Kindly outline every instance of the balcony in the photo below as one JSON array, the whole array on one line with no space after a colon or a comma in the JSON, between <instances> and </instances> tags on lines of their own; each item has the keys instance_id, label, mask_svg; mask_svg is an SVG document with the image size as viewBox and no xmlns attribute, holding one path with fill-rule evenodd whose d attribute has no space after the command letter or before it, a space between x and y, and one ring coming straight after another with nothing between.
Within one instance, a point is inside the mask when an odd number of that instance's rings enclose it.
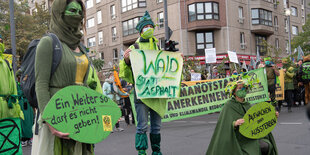
<instances>
[{"instance_id":1,"label":"balcony","mask_svg":"<svg viewBox=\"0 0 310 155\"><path fill-rule=\"evenodd\" d=\"M196 20L198 21L189 22L188 25L188 31L207 30L216 30L221 29L221 28L223 24L220 20Z\"/></svg>"},{"instance_id":2,"label":"balcony","mask_svg":"<svg viewBox=\"0 0 310 155\"><path fill-rule=\"evenodd\" d=\"M274 28L273 26L259 25L251 25L251 32L257 34L268 35L266 36L274 34Z\"/></svg>"}]
</instances>

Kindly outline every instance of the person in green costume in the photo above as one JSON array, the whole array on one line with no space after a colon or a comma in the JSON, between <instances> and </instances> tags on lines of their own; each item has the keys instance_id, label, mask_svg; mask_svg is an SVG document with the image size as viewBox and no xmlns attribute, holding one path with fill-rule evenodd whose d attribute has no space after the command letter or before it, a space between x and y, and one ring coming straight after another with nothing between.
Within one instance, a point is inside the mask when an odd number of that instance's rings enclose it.
<instances>
[{"instance_id":1,"label":"person in green costume","mask_svg":"<svg viewBox=\"0 0 310 155\"><path fill-rule=\"evenodd\" d=\"M232 86L230 94L232 94L232 98L224 105L221 112L215 129L210 143L207 150L206 155L229 155L227 154L236 155L278 155L276 144L273 137L271 133L265 137L261 139L250 139L243 136L239 131L239 126L244 123L244 119L242 119L246 112L251 106L249 102L245 102L245 98L247 91L248 86L244 84L242 80L235 82ZM278 113L275 114L278 116Z\"/></svg>"},{"instance_id":2,"label":"person in green costume","mask_svg":"<svg viewBox=\"0 0 310 155\"><path fill-rule=\"evenodd\" d=\"M161 135L160 136L161 121L166 111L166 99L154 98L142 99L138 100L135 93L134 103L135 101L135 107L137 114L137 123L135 141L135 146L137 151L139 155L145 155L148 148L148 140L146 135L148 124L148 113L150 113L150 120L151 124L150 133L150 139L152 151L152 155L161 155L160 147ZM120 69L119 77L128 82L134 84L134 80L131 66L130 61L129 55L132 49L151 50L159 50L157 45L158 41L153 35L154 31L154 24L148 12L146 11L143 17L141 17L136 27L140 35L140 37L136 40L135 44L130 46L124 53L124 60L121 60L119 65Z\"/></svg>"},{"instance_id":3,"label":"person in green costume","mask_svg":"<svg viewBox=\"0 0 310 155\"><path fill-rule=\"evenodd\" d=\"M87 155L94 154L94 149L92 144L81 143L77 141L70 139L68 133L63 133L58 131L45 122L41 117L46 109L45 108L52 96L58 91L67 86L74 85L88 86L88 78L90 63L87 57L85 48L80 46L80 41L82 37L82 33L80 31L83 26L83 17L85 20L85 7L82 0L55 0L52 5L51 12L51 18L49 31L57 35L62 44L62 59L52 77L51 75L51 70L53 53L52 42L52 38L46 36L41 39L37 47L35 61L35 77L36 79L35 84L40 115L38 120L39 128L38 135L35 135L33 140L32 155Z\"/></svg>"}]
</instances>

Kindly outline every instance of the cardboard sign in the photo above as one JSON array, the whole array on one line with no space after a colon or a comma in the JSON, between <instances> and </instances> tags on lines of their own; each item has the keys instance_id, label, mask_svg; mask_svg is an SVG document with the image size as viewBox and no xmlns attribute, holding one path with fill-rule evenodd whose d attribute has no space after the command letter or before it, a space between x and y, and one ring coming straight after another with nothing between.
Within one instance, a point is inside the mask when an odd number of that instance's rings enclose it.
<instances>
[{"instance_id":1,"label":"cardboard sign","mask_svg":"<svg viewBox=\"0 0 310 155\"><path fill-rule=\"evenodd\" d=\"M209 49L205 49L205 59L206 63L216 63L216 49L215 48L211 48Z\"/></svg>"},{"instance_id":2,"label":"cardboard sign","mask_svg":"<svg viewBox=\"0 0 310 155\"><path fill-rule=\"evenodd\" d=\"M236 52L230 51L228 51L228 54L230 62L239 63L238 58Z\"/></svg>"},{"instance_id":3,"label":"cardboard sign","mask_svg":"<svg viewBox=\"0 0 310 155\"><path fill-rule=\"evenodd\" d=\"M161 51L147 50L133 50L130 54L130 59L133 73L135 82L135 89L138 99L147 98L174 98L179 97L179 93L181 77L182 70L183 64L183 59L180 53L172 52Z\"/></svg>"},{"instance_id":4,"label":"cardboard sign","mask_svg":"<svg viewBox=\"0 0 310 155\"><path fill-rule=\"evenodd\" d=\"M201 79L201 73L191 73L191 81L200 81Z\"/></svg>"},{"instance_id":5,"label":"cardboard sign","mask_svg":"<svg viewBox=\"0 0 310 155\"><path fill-rule=\"evenodd\" d=\"M244 116L243 118L245 121L239 128L240 133L244 136L251 139L259 139L264 137L270 133L274 128L276 126L277 120L274 107L269 103L265 102L262 102L257 104L250 108Z\"/></svg>"},{"instance_id":6,"label":"cardboard sign","mask_svg":"<svg viewBox=\"0 0 310 155\"><path fill-rule=\"evenodd\" d=\"M21 123L20 118L8 118L4 119L0 119L0 154L6 154L10 155L17 154L22 154L21 137Z\"/></svg>"},{"instance_id":7,"label":"cardboard sign","mask_svg":"<svg viewBox=\"0 0 310 155\"><path fill-rule=\"evenodd\" d=\"M276 97L275 99L278 101L284 100L284 84L285 86L284 77L284 72L282 68L280 71L279 69L280 77L279 75L280 84L281 85L277 84L276 85L275 93Z\"/></svg>"},{"instance_id":8,"label":"cardboard sign","mask_svg":"<svg viewBox=\"0 0 310 155\"><path fill-rule=\"evenodd\" d=\"M85 143L93 144L98 143L105 139L111 132L113 127L121 116L121 111L117 104L107 97L91 89L81 86L69 86L60 90L51 98L44 111L42 118L52 126L59 131L65 133L69 133L69 137L77 141Z\"/></svg>"}]
</instances>

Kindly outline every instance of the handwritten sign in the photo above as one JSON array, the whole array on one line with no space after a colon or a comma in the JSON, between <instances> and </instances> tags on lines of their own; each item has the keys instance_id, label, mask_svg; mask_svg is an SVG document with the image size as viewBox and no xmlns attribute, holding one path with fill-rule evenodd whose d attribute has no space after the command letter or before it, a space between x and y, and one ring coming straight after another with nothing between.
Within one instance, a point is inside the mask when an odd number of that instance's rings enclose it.
<instances>
[{"instance_id":1,"label":"handwritten sign","mask_svg":"<svg viewBox=\"0 0 310 155\"><path fill-rule=\"evenodd\" d=\"M206 63L216 63L216 49L214 48L210 48L212 49L205 49L205 59Z\"/></svg>"},{"instance_id":2,"label":"handwritten sign","mask_svg":"<svg viewBox=\"0 0 310 155\"><path fill-rule=\"evenodd\" d=\"M238 58L236 52L230 51L228 51L228 54L230 62L239 63Z\"/></svg>"},{"instance_id":3,"label":"handwritten sign","mask_svg":"<svg viewBox=\"0 0 310 155\"><path fill-rule=\"evenodd\" d=\"M135 89L138 99L147 98L174 98L179 97L179 93L181 76L183 61L182 57L180 53L162 51L146 50L134 50L130 53L130 57L135 83Z\"/></svg>"},{"instance_id":4,"label":"handwritten sign","mask_svg":"<svg viewBox=\"0 0 310 155\"><path fill-rule=\"evenodd\" d=\"M264 137L270 133L274 128L276 126L277 120L274 107L269 103L265 102L262 102L257 104L250 108L244 116L243 118L245 121L239 128L240 133L244 136L251 139L259 139Z\"/></svg>"},{"instance_id":5,"label":"handwritten sign","mask_svg":"<svg viewBox=\"0 0 310 155\"><path fill-rule=\"evenodd\" d=\"M98 143L105 139L111 132L113 127L121 116L121 111L117 104L107 97L91 89L81 86L69 86L62 89L55 94L50 100L43 113L43 119L56 129L64 133L69 133L69 137L77 141L85 143L93 144Z\"/></svg>"}]
</instances>

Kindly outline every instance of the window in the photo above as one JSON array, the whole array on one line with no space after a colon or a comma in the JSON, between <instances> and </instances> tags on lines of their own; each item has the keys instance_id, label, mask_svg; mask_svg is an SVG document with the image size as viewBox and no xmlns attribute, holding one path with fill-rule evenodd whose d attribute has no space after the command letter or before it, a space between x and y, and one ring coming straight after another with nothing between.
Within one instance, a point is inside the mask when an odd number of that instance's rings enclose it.
<instances>
[{"instance_id":1,"label":"window","mask_svg":"<svg viewBox=\"0 0 310 155\"><path fill-rule=\"evenodd\" d=\"M164 27L164 16L163 12L159 12L157 15L158 23L159 26L157 27L162 28Z\"/></svg>"},{"instance_id":2,"label":"window","mask_svg":"<svg viewBox=\"0 0 310 155\"><path fill-rule=\"evenodd\" d=\"M88 9L92 7L93 7L93 0L86 0L86 9Z\"/></svg>"},{"instance_id":3,"label":"window","mask_svg":"<svg viewBox=\"0 0 310 155\"><path fill-rule=\"evenodd\" d=\"M285 9L288 8L289 4L289 0L283 0L284 7Z\"/></svg>"},{"instance_id":4,"label":"window","mask_svg":"<svg viewBox=\"0 0 310 155\"><path fill-rule=\"evenodd\" d=\"M259 35L255 35L256 50L256 52L259 52L261 56L264 56L267 48L263 43L265 43L263 42L267 40L268 39L264 36Z\"/></svg>"},{"instance_id":5,"label":"window","mask_svg":"<svg viewBox=\"0 0 310 155\"><path fill-rule=\"evenodd\" d=\"M291 15L294 16L298 16L297 9L296 7L291 7Z\"/></svg>"},{"instance_id":6,"label":"window","mask_svg":"<svg viewBox=\"0 0 310 155\"><path fill-rule=\"evenodd\" d=\"M100 3L102 1L100 0L96 0L96 3Z\"/></svg>"},{"instance_id":7,"label":"window","mask_svg":"<svg viewBox=\"0 0 310 155\"><path fill-rule=\"evenodd\" d=\"M110 8L110 10L111 18L114 19L116 18L115 5L111 5Z\"/></svg>"},{"instance_id":8,"label":"window","mask_svg":"<svg viewBox=\"0 0 310 155\"><path fill-rule=\"evenodd\" d=\"M200 33L196 33L196 42L197 54L200 55L205 55L204 50L209 48L213 48L214 46L213 32L198 32Z\"/></svg>"},{"instance_id":9,"label":"window","mask_svg":"<svg viewBox=\"0 0 310 155\"><path fill-rule=\"evenodd\" d=\"M289 53L289 43L287 39L286 42L286 53Z\"/></svg>"},{"instance_id":10,"label":"window","mask_svg":"<svg viewBox=\"0 0 310 155\"><path fill-rule=\"evenodd\" d=\"M240 35L240 45L241 49L245 49L246 48L245 45L245 37L244 32L241 32Z\"/></svg>"},{"instance_id":11,"label":"window","mask_svg":"<svg viewBox=\"0 0 310 155\"><path fill-rule=\"evenodd\" d=\"M90 28L94 26L95 24L94 25L95 21L94 23L94 18L90 18L92 19L88 19L87 22L87 28Z\"/></svg>"},{"instance_id":12,"label":"window","mask_svg":"<svg viewBox=\"0 0 310 155\"><path fill-rule=\"evenodd\" d=\"M292 25L292 34L294 35L298 35L298 26L296 26Z\"/></svg>"},{"instance_id":13,"label":"window","mask_svg":"<svg viewBox=\"0 0 310 155\"><path fill-rule=\"evenodd\" d=\"M130 19L126 21L122 22L123 30L123 36L127 36L133 34L138 33L138 32L135 28L139 21L140 17L135 17L137 18Z\"/></svg>"},{"instance_id":14,"label":"window","mask_svg":"<svg viewBox=\"0 0 310 155\"><path fill-rule=\"evenodd\" d=\"M102 15L101 11L98 11L97 14L97 20L98 24L101 24L102 22Z\"/></svg>"},{"instance_id":15,"label":"window","mask_svg":"<svg viewBox=\"0 0 310 155\"><path fill-rule=\"evenodd\" d=\"M255 25L259 25L257 24L263 25L272 26L272 13L273 12L262 9L252 9L252 24Z\"/></svg>"},{"instance_id":16,"label":"window","mask_svg":"<svg viewBox=\"0 0 310 155\"><path fill-rule=\"evenodd\" d=\"M130 10L140 7L146 7L146 0L121 0L122 10L122 12L130 11Z\"/></svg>"},{"instance_id":17,"label":"window","mask_svg":"<svg viewBox=\"0 0 310 155\"><path fill-rule=\"evenodd\" d=\"M163 0L157 0L157 3L159 3L163 2Z\"/></svg>"},{"instance_id":18,"label":"window","mask_svg":"<svg viewBox=\"0 0 310 155\"><path fill-rule=\"evenodd\" d=\"M99 33L98 31L98 36L99 44L98 42L99 45L103 44L103 32L101 31Z\"/></svg>"},{"instance_id":19,"label":"window","mask_svg":"<svg viewBox=\"0 0 310 155\"><path fill-rule=\"evenodd\" d=\"M279 49L279 39L277 38L275 38L275 47L278 51Z\"/></svg>"},{"instance_id":20,"label":"window","mask_svg":"<svg viewBox=\"0 0 310 155\"><path fill-rule=\"evenodd\" d=\"M113 49L113 59L118 59L118 53L117 49Z\"/></svg>"},{"instance_id":21,"label":"window","mask_svg":"<svg viewBox=\"0 0 310 155\"><path fill-rule=\"evenodd\" d=\"M100 55L102 60L103 58L104 60L104 53L102 51Z\"/></svg>"},{"instance_id":22,"label":"window","mask_svg":"<svg viewBox=\"0 0 310 155\"><path fill-rule=\"evenodd\" d=\"M278 24L278 20L277 16L274 16L274 21L275 31L278 31L278 26L279 28Z\"/></svg>"},{"instance_id":23,"label":"window","mask_svg":"<svg viewBox=\"0 0 310 155\"><path fill-rule=\"evenodd\" d=\"M111 29L112 33L112 41L116 41L117 36L116 38L117 33L116 28L117 27L112 27L112 31Z\"/></svg>"},{"instance_id":24,"label":"window","mask_svg":"<svg viewBox=\"0 0 310 155\"><path fill-rule=\"evenodd\" d=\"M285 32L288 32L289 28L288 30L288 20L286 19L284 20L285 24Z\"/></svg>"},{"instance_id":25,"label":"window","mask_svg":"<svg viewBox=\"0 0 310 155\"><path fill-rule=\"evenodd\" d=\"M218 20L219 18L219 8L218 3L214 2L206 2L202 3L195 3L188 5L188 11L189 21L202 20L214 19Z\"/></svg>"},{"instance_id":26,"label":"window","mask_svg":"<svg viewBox=\"0 0 310 155\"><path fill-rule=\"evenodd\" d=\"M238 10L239 19L243 19L244 18L243 15L243 7L239 7Z\"/></svg>"},{"instance_id":27,"label":"window","mask_svg":"<svg viewBox=\"0 0 310 155\"><path fill-rule=\"evenodd\" d=\"M94 37L90 38L88 38L88 47L92 47L96 45L96 38Z\"/></svg>"}]
</instances>

